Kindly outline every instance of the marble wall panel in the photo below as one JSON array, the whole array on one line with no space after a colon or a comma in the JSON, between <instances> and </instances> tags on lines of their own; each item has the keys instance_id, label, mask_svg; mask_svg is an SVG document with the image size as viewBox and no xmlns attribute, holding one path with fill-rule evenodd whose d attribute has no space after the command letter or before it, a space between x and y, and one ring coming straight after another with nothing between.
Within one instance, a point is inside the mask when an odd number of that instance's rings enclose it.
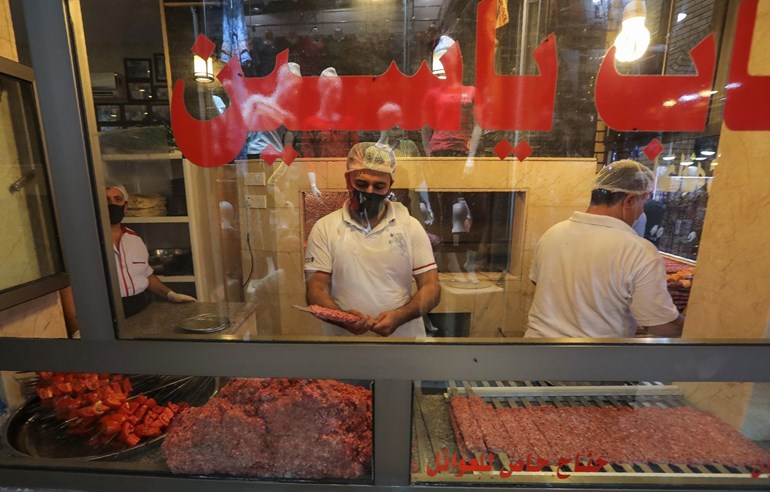
<instances>
[{"instance_id":1,"label":"marble wall panel","mask_svg":"<svg viewBox=\"0 0 770 492\"><path fill-rule=\"evenodd\" d=\"M62 309L58 292L54 292L13 307L0 311L0 337L39 338L67 338L66 328Z\"/></svg>"},{"instance_id":2,"label":"marble wall panel","mask_svg":"<svg viewBox=\"0 0 770 492\"><path fill-rule=\"evenodd\" d=\"M568 219L576 211L583 211L586 209L577 209L571 206L564 207L554 206L541 206L529 204L528 209L525 226L524 239L524 251L533 251L539 238L551 227L557 223Z\"/></svg>"},{"instance_id":3,"label":"marble wall panel","mask_svg":"<svg viewBox=\"0 0 770 492\"><path fill-rule=\"evenodd\" d=\"M767 185L770 181L770 170L766 157L770 151L770 132L734 132L722 126L718 151L721 155L713 182L700 245L696 274L689 302L683 338L767 338L770 321L770 263L767 252L767 244L770 239L770 196ZM720 386L713 383L699 383L690 388L690 393L709 395L702 404L740 430L753 433L756 428L753 419L746 416L766 415L768 407L765 385L725 383ZM761 1L758 8L748 72L757 75L770 75L770 51L766 49L770 42L770 1Z\"/></svg>"},{"instance_id":4,"label":"marble wall panel","mask_svg":"<svg viewBox=\"0 0 770 492\"><path fill-rule=\"evenodd\" d=\"M9 0L0 0L0 56L10 59L14 61L18 61L17 54L15 36L10 9Z\"/></svg>"}]
</instances>

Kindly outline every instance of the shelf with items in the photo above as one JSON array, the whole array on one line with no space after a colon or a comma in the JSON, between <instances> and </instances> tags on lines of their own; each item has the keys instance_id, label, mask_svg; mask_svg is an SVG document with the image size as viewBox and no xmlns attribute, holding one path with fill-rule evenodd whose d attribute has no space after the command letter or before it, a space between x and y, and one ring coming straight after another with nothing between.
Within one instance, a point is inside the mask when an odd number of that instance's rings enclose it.
<instances>
[{"instance_id":1,"label":"shelf with items","mask_svg":"<svg viewBox=\"0 0 770 492\"><path fill-rule=\"evenodd\" d=\"M163 282L168 283L194 283L196 279L194 275L157 275L157 278Z\"/></svg>"}]
</instances>

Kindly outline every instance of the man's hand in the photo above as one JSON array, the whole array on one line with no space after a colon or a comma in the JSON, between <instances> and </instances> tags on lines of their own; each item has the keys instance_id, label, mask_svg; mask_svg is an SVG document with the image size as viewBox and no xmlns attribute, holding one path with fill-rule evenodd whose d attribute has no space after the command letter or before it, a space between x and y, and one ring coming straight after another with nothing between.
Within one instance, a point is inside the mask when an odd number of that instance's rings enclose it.
<instances>
[{"instance_id":1,"label":"man's hand","mask_svg":"<svg viewBox=\"0 0 770 492\"><path fill-rule=\"evenodd\" d=\"M371 330L374 325L372 318L368 315L355 310L349 310L345 312L355 315L360 319L354 323L346 323L337 325L356 335L361 335Z\"/></svg>"},{"instance_id":2,"label":"man's hand","mask_svg":"<svg viewBox=\"0 0 770 492\"><path fill-rule=\"evenodd\" d=\"M374 324L370 330L377 334L385 337L389 336L400 326L404 323L404 321L397 311L390 310L381 312L374 320Z\"/></svg>"},{"instance_id":3,"label":"man's hand","mask_svg":"<svg viewBox=\"0 0 770 492\"><path fill-rule=\"evenodd\" d=\"M191 296L174 292L175 291L169 291L166 296L169 301L176 303L197 302L197 299Z\"/></svg>"}]
</instances>

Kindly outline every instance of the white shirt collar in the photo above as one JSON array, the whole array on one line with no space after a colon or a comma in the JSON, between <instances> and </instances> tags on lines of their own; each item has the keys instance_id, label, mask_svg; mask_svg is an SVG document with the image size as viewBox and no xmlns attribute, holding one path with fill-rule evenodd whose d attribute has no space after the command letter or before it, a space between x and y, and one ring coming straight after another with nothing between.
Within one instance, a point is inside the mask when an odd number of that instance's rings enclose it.
<instances>
[{"instance_id":1,"label":"white shirt collar","mask_svg":"<svg viewBox=\"0 0 770 492\"><path fill-rule=\"evenodd\" d=\"M635 234L635 231L627 224L621 220L610 216L581 212L575 211L569 219L576 222L613 228L626 231L627 232L631 232Z\"/></svg>"}]
</instances>

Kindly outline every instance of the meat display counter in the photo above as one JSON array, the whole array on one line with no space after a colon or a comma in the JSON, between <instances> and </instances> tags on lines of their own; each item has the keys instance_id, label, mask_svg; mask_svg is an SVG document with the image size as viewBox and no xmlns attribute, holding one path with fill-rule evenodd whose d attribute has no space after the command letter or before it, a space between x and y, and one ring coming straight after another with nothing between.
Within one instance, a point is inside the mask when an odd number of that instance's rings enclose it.
<instances>
[{"instance_id":1,"label":"meat display counter","mask_svg":"<svg viewBox=\"0 0 770 492\"><path fill-rule=\"evenodd\" d=\"M428 381L414 387L411 474L414 484L484 484L495 485L658 484L729 486L767 486L770 478L770 441L764 423L754 428L750 422L741 422L742 431L758 440L754 441L714 413L700 409L688 398L688 391L696 402L700 391L719 399L719 390L656 382L627 382L457 381Z\"/></svg>"}]
</instances>

